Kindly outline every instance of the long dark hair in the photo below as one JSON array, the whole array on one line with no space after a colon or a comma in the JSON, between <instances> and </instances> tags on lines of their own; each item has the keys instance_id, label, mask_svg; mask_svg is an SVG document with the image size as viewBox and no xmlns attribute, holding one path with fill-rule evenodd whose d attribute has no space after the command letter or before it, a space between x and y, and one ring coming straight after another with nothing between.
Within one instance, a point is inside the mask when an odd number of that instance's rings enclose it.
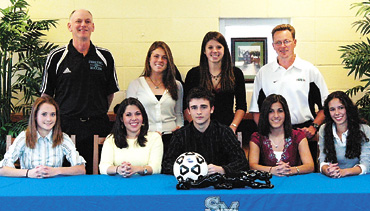
<instances>
[{"instance_id":1,"label":"long dark hair","mask_svg":"<svg viewBox=\"0 0 370 211\"><path fill-rule=\"evenodd\" d=\"M337 91L330 94L327 98L324 103L325 124L324 135L324 151L323 151L326 155L325 162L337 163L337 159L336 152L334 144L334 139L332 127L335 123L333 119L331 118L329 108L329 102L334 99L338 99L344 106L346 110L348 132L346 144L346 148L345 157L349 159L358 158L360 157L362 144L365 141L369 141L364 132L360 130L360 126L361 122L359 116L357 106L354 105L352 101L343 91Z\"/></svg>"},{"instance_id":2,"label":"long dark hair","mask_svg":"<svg viewBox=\"0 0 370 211\"><path fill-rule=\"evenodd\" d=\"M211 31L206 34L203 39L201 48L200 59L200 87L204 87L210 91L214 90L209 70L208 59L204 52L206 49L206 45L210 40L214 40L220 43L224 48L224 55L221 62L222 66L221 67L221 78L220 82L221 86L221 90L226 91L230 91L234 90L235 82L235 77L234 75L230 52L226 41L223 35L219 32Z\"/></svg>"},{"instance_id":3,"label":"long dark hair","mask_svg":"<svg viewBox=\"0 0 370 211\"><path fill-rule=\"evenodd\" d=\"M53 132L52 139L53 143L52 147L54 148L63 142L63 133L61 128L60 117L60 112L58 104L55 101L52 97L46 95L41 97L37 98L32 107L31 114L30 114L28 126L26 130L26 144L28 148L34 149L36 145L37 139L37 123L36 119L37 113L42 105L46 103L54 106L56 111L56 119L55 124L53 128Z\"/></svg>"},{"instance_id":4,"label":"long dark hair","mask_svg":"<svg viewBox=\"0 0 370 211\"><path fill-rule=\"evenodd\" d=\"M172 54L170 49L168 45L165 42L161 41L155 41L150 47L147 53L146 59L145 62L145 67L142 76L149 77L151 77L150 76L152 72L150 65L150 60L152 52L158 48L160 48L164 50L167 57L167 67L162 76L162 80L165 87L168 91L170 94L172 99L176 101L178 100L178 89L176 83L175 75L176 75L175 67Z\"/></svg>"},{"instance_id":5,"label":"long dark hair","mask_svg":"<svg viewBox=\"0 0 370 211\"><path fill-rule=\"evenodd\" d=\"M271 127L269 121L269 112L271 108L272 104L279 102L282 106L283 110L285 114L285 117L283 125L284 127L284 134L285 138L287 138L291 137L292 131L291 119L289 110L287 102L283 96L275 94L271 94L264 100L261 108L260 113L258 128L259 133L264 136L268 137L271 131Z\"/></svg>"},{"instance_id":6,"label":"long dark hair","mask_svg":"<svg viewBox=\"0 0 370 211\"><path fill-rule=\"evenodd\" d=\"M148 121L148 117L144 107L138 99L130 97L123 100L120 105L118 109L115 122L111 133L113 136L115 143L118 148L126 148L128 147L127 138L127 130L123 122L123 114L125 113L127 106L132 105L137 106L139 109L141 113L143 118L143 122L137 139L138 144L142 147L144 147L147 141L145 137L147 134L149 126Z\"/></svg>"}]
</instances>

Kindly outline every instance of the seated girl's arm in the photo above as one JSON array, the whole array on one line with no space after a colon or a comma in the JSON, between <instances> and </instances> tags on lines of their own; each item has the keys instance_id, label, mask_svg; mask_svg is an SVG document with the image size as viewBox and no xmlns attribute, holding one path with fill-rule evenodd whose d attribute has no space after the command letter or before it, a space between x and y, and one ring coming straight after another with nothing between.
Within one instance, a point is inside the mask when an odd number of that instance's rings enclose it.
<instances>
[{"instance_id":1,"label":"seated girl's arm","mask_svg":"<svg viewBox=\"0 0 370 211\"><path fill-rule=\"evenodd\" d=\"M114 141L113 136L108 136L104 142L102 149L101 155L101 159L99 165L99 169L101 174L104 174L113 175L117 174L117 169L119 165L115 166L114 163L114 149L115 145Z\"/></svg>"},{"instance_id":2,"label":"seated girl's arm","mask_svg":"<svg viewBox=\"0 0 370 211\"><path fill-rule=\"evenodd\" d=\"M366 174L369 172L370 168L370 140L368 141L365 140L365 141L362 145L360 159L359 163L360 161L359 167L360 165L362 172L359 174ZM370 127L367 125L361 125L361 129L362 129L365 135L369 140L370 138Z\"/></svg>"},{"instance_id":3,"label":"seated girl's arm","mask_svg":"<svg viewBox=\"0 0 370 211\"><path fill-rule=\"evenodd\" d=\"M4 154L4 158L0 163L0 176L19 177L26 177L27 169L16 169L14 165L14 164L22 154L22 150L26 147L25 138L25 132L23 131L22 133L17 136L12 145L10 146L8 151Z\"/></svg>"},{"instance_id":4,"label":"seated girl's arm","mask_svg":"<svg viewBox=\"0 0 370 211\"><path fill-rule=\"evenodd\" d=\"M260 154L260 147L255 143L251 141L250 140L249 147L249 163L250 169L254 170L258 170L268 172L273 173L272 170L272 166L264 166L259 164Z\"/></svg>"},{"instance_id":5,"label":"seated girl's arm","mask_svg":"<svg viewBox=\"0 0 370 211\"><path fill-rule=\"evenodd\" d=\"M343 169L340 168L337 163L333 164L329 163L328 165L324 165L322 168L322 172L327 176L335 178L337 178L354 175L359 175L362 171L360 166L357 166L357 165L351 168Z\"/></svg>"},{"instance_id":6,"label":"seated girl's arm","mask_svg":"<svg viewBox=\"0 0 370 211\"><path fill-rule=\"evenodd\" d=\"M324 152L324 129L326 126L327 125L323 125L319 130L319 140L318 144L319 146L319 150L320 154L319 154L320 172L323 174L329 177L327 169L331 163L325 162L326 154Z\"/></svg>"},{"instance_id":7,"label":"seated girl's arm","mask_svg":"<svg viewBox=\"0 0 370 211\"><path fill-rule=\"evenodd\" d=\"M83 157L79 155L78 151L76 149L75 145L67 134L63 134L63 141L61 144L65 155L67 160L71 163L71 167L59 167L53 168L53 170L49 169L52 167L43 166L40 170L42 173L46 175L47 178L50 174L50 176L63 175L75 175L86 174L85 165L86 162Z\"/></svg>"},{"instance_id":8,"label":"seated girl's arm","mask_svg":"<svg viewBox=\"0 0 370 211\"><path fill-rule=\"evenodd\" d=\"M339 173L340 177L350 176L355 175L365 174L367 173L369 169L370 159L370 142L364 142L362 145L361 149L361 153L359 161L359 164L354 166L355 167L344 169L340 169ZM365 125L363 125L361 126L363 131L368 138L370 137L370 130L369 126Z\"/></svg>"},{"instance_id":9,"label":"seated girl's arm","mask_svg":"<svg viewBox=\"0 0 370 211\"><path fill-rule=\"evenodd\" d=\"M289 165L289 163L285 163L281 162L278 166L267 166L261 165L259 164L260 152L260 148L257 144L252 141L250 141L249 158L249 163L250 169L254 170L258 170L268 172L276 176L284 176L288 173L283 173L286 172L290 172Z\"/></svg>"},{"instance_id":10,"label":"seated girl's arm","mask_svg":"<svg viewBox=\"0 0 370 211\"><path fill-rule=\"evenodd\" d=\"M148 165L151 169L151 171L150 172L148 168L148 173L146 174L159 174L161 171L161 167L163 155L163 144L162 139L160 135L156 133L152 133L151 135L148 135L148 138L150 138L152 143L151 148L152 149L149 149L150 154L149 157Z\"/></svg>"},{"instance_id":11,"label":"seated girl's arm","mask_svg":"<svg viewBox=\"0 0 370 211\"><path fill-rule=\"evenodd\" d=\"M78 175L85 174L86 172L84 163L79 165L77 165L69 167L57 167L41 166L37 166L36 168L29 170L28 175L28 177L35 178L45 178L52 177L60 175Z\"/></svg>"},{"instance_id":12,"label":"seated girl's arm","mask_svg":"<svg viewBox=\"0 0 370 211\"><path fill-rule=\"evenodd\" d=\"M338 166L336 164L337 169L336 172L331 173L333 171L330 165L325 168L323 166L323 172L328 176L335 177L333 178L338 178L348 176L358 175L362 174L366 174L368 170L370 159L370 144L369 142L365 142L362 146L359 164L351 168L342 169Z\"/></svg>"},{"instance_id":13,"label":"seated girl's arm","mask_svg":"<svg viewBox=\"0 0 370 211\"><path fill-rule=\"evenodd\" d=\"M158 133L153 132L149 132L147 137L148 141L146 147L148 147L149 159L147 165L141 166L132 166L130 163L126 162L121 165L123 166L118 167L118 173L124 177L129 177L134 174L137 173L143 175L147 175L156 174L160 173L161 169L161 165L163 154L163 143L161 137Z\"/></svg>"},{"instance_id":14,"label":"seated girl's arm","mask_svg":"<svg viewBox=\"0 0 370 211\"><path fill-rule=\"evenodd\" d=\"M260 148L257 144L252 141L250 141L249 162L250 168L253 170L258 170L268 172L276 176L288 176L294 174L298 174L298 170L297 169L296 167L292 167L287 163L281 162L283 161L278 162L276 166L267 166L261 165L259 164L260 152ZM299 172L300 173L307 173L306 171L306 167L304 167L302 172ZM311 160L312 164L313 166L313 162ZM252 139L254 138L252 135Z\"/></svg>"},{"instance_id":15,"label":"seated girl's arm","mask_svg":"<svg viewBox=\"0 0 370 211\"><path fill-rule=\"evenodd\" d=\"M326 156L324 152L324 127L321 127L319 131L319 146L320 154L319 158L320 162L320 171L325 175L329 177L336 178L338 178L351 175L356 175L361 174L362 170L360 166L357 165L351 168L344 169L340 169L340 168L337 163L333 164L331 163L325 162L325 158ZM364 153L365 157L366 156L365 154L367 153ZM362 152L361 155L362 157Z\"/></svg>"},{"instance_id":16,"label":"seated girl's arm","mask_svg":"<svg viewBox=\"0 0 370 211\"><path fill-rule=\"evenodd\" d=\"M147 166L132 166L131 163L127 162L123 162L121 166L118 166L117 171L118 174L124 177L128 177L132 176L132 175L137 173L143 175L148 175L152 174L153 170L151 166L145 165Z\"/></svg>"},{"instance_id":17,"label":"seated girl's arm","mask_svg":"<svg viewBox=\"0 0 370 211\"><path fill-rule=\"evenodd\" d=\"M27 175L27 173L28 169L17 169L13 167L3 166L4 167L0 168L0 176L17 177L29 177L29 175Z\"/></svg>"},{"instance_id":18,"label":"seated girl's arm","mask_svg":"<svg viewBox=\"0 0 370 211\"><path fill-rule=\"evenodd\" d=\"M303 164L299 166L295 167L291 167L291 170L293 174L297 174L310 173L314 171L314 165L313 161L308 144L308 142L306 138L305 138L301 140L298 146L298 147L300 158Z\"/></svg>"}]
</instances>

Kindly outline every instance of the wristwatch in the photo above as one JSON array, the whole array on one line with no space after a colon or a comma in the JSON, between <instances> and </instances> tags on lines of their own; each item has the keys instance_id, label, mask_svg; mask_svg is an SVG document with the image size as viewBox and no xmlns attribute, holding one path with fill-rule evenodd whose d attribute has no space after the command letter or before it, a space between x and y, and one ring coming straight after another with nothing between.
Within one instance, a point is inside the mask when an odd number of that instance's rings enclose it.
<instances>
[{"instance_id":1,"label":"wristwatch","mask_svg":"<svg viewBox=\"0 0 370 211\"><path fill-rule=\"evenodd\" d=\"M143 175L147 175L148 171L146 167L144 167L143 174Z\"/></svg>"},{"instance_id":2,"label":"wristwatch","mask_svg":"<svg viewBox=\"0 0 370 211\"><path fill-rule=\"evenodd\" d=\"M320 126L318 124L314 123L310 124L317 130L315 131L318 131Z\"/></svg>"}]
</instances>

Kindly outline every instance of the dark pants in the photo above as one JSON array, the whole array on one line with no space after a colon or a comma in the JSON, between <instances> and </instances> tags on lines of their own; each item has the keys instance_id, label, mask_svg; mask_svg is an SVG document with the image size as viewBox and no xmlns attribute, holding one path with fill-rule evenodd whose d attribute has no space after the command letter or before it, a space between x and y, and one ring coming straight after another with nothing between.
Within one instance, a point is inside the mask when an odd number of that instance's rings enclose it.
<instances>
[{"instance_id":1,"label":"dark pants","mask_svg":"<svg viewBox=\"0 0 370 211\"><path fill-rule=\"evenodd\" d=\"M93 174L93 136L98 135L102 137L106 137L110 133L112 126L107 115L103 115L101 116L93 117L86 119L75 118L71 118L63 116L61 118L61 124L63 132L69 135L76 135L76 146L77 150L82 157L86 160L86 174Z\"/></svg>"},{"instance_id":2,"label":"dark pants","mask_svg":"<svg viewBox=\"0 0 370 211\"><path fill-rule=\"evenodd\" d=\"M318 155L318 140L315 139L315 136L311 137L313 138L307 139L308 141L309 148L313 159L314 165L314 172L319 172ZM312 121L308 121L300 124L293 125L293 128L296 129L307 127L309 127L312 123Z\"/></svg>"}]
</instances>

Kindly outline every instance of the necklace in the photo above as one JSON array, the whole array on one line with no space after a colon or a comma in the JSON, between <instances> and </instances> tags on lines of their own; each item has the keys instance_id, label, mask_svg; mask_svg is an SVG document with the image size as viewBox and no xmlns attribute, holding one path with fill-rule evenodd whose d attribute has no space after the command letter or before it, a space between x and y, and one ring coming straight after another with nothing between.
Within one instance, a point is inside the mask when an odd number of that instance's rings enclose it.
<instances>
[{"instance_id":1,"label":"necklace","mask_svg":"<svg viewBox=\"0 0 370 211\"><path fill-rule=\"evenodd\" d=\"M271 139L269 139L276 149L277 147L278 149L278 145ZM285 144L288 139L284 139L284 144Z\"/></svg>"},{"instance_id":2,"label":"necklace","mask_svg":"<svg viewBox=\"0 0 370 211\"><path fill-rule=\"evenodd\" d=\"M275 143L271 138L270 140L272 144L273 144L275 148L278 148L279 145L275 144Z\"/></svg>"},{"instance_id":3,"label":"necklace","mask_svg":"<svg viewBox=\"0 0 370 211\"><path fill-rule=\"evenodd\" d=\"M210 73L209 73L212 79L216 80L217 81L221 76L221 71L219 74L215 76Z\"/></svg>"},{"instance_id":4,"label":"necklace","mask_svg":"<svg viewBox=\"0 0 370 211\"><path fill-rule=\"evenodd\" d=\"M272 144L273 142L274 147L277 148L278 148L278 145L276 144L275 143L271 138L270 140Z\"/></svg>"},{"instance_id":5,"label":"necklace","mask_svg":"<svg viewBox=\"0 0 370 211\"><path fill-rule=\"evenodd\" d=\"M155 89L159 89L159 87L162 83L161 81L157 86L149 76L150 81L152 82L155 87Z\"/></svg>"}]
</instances>

